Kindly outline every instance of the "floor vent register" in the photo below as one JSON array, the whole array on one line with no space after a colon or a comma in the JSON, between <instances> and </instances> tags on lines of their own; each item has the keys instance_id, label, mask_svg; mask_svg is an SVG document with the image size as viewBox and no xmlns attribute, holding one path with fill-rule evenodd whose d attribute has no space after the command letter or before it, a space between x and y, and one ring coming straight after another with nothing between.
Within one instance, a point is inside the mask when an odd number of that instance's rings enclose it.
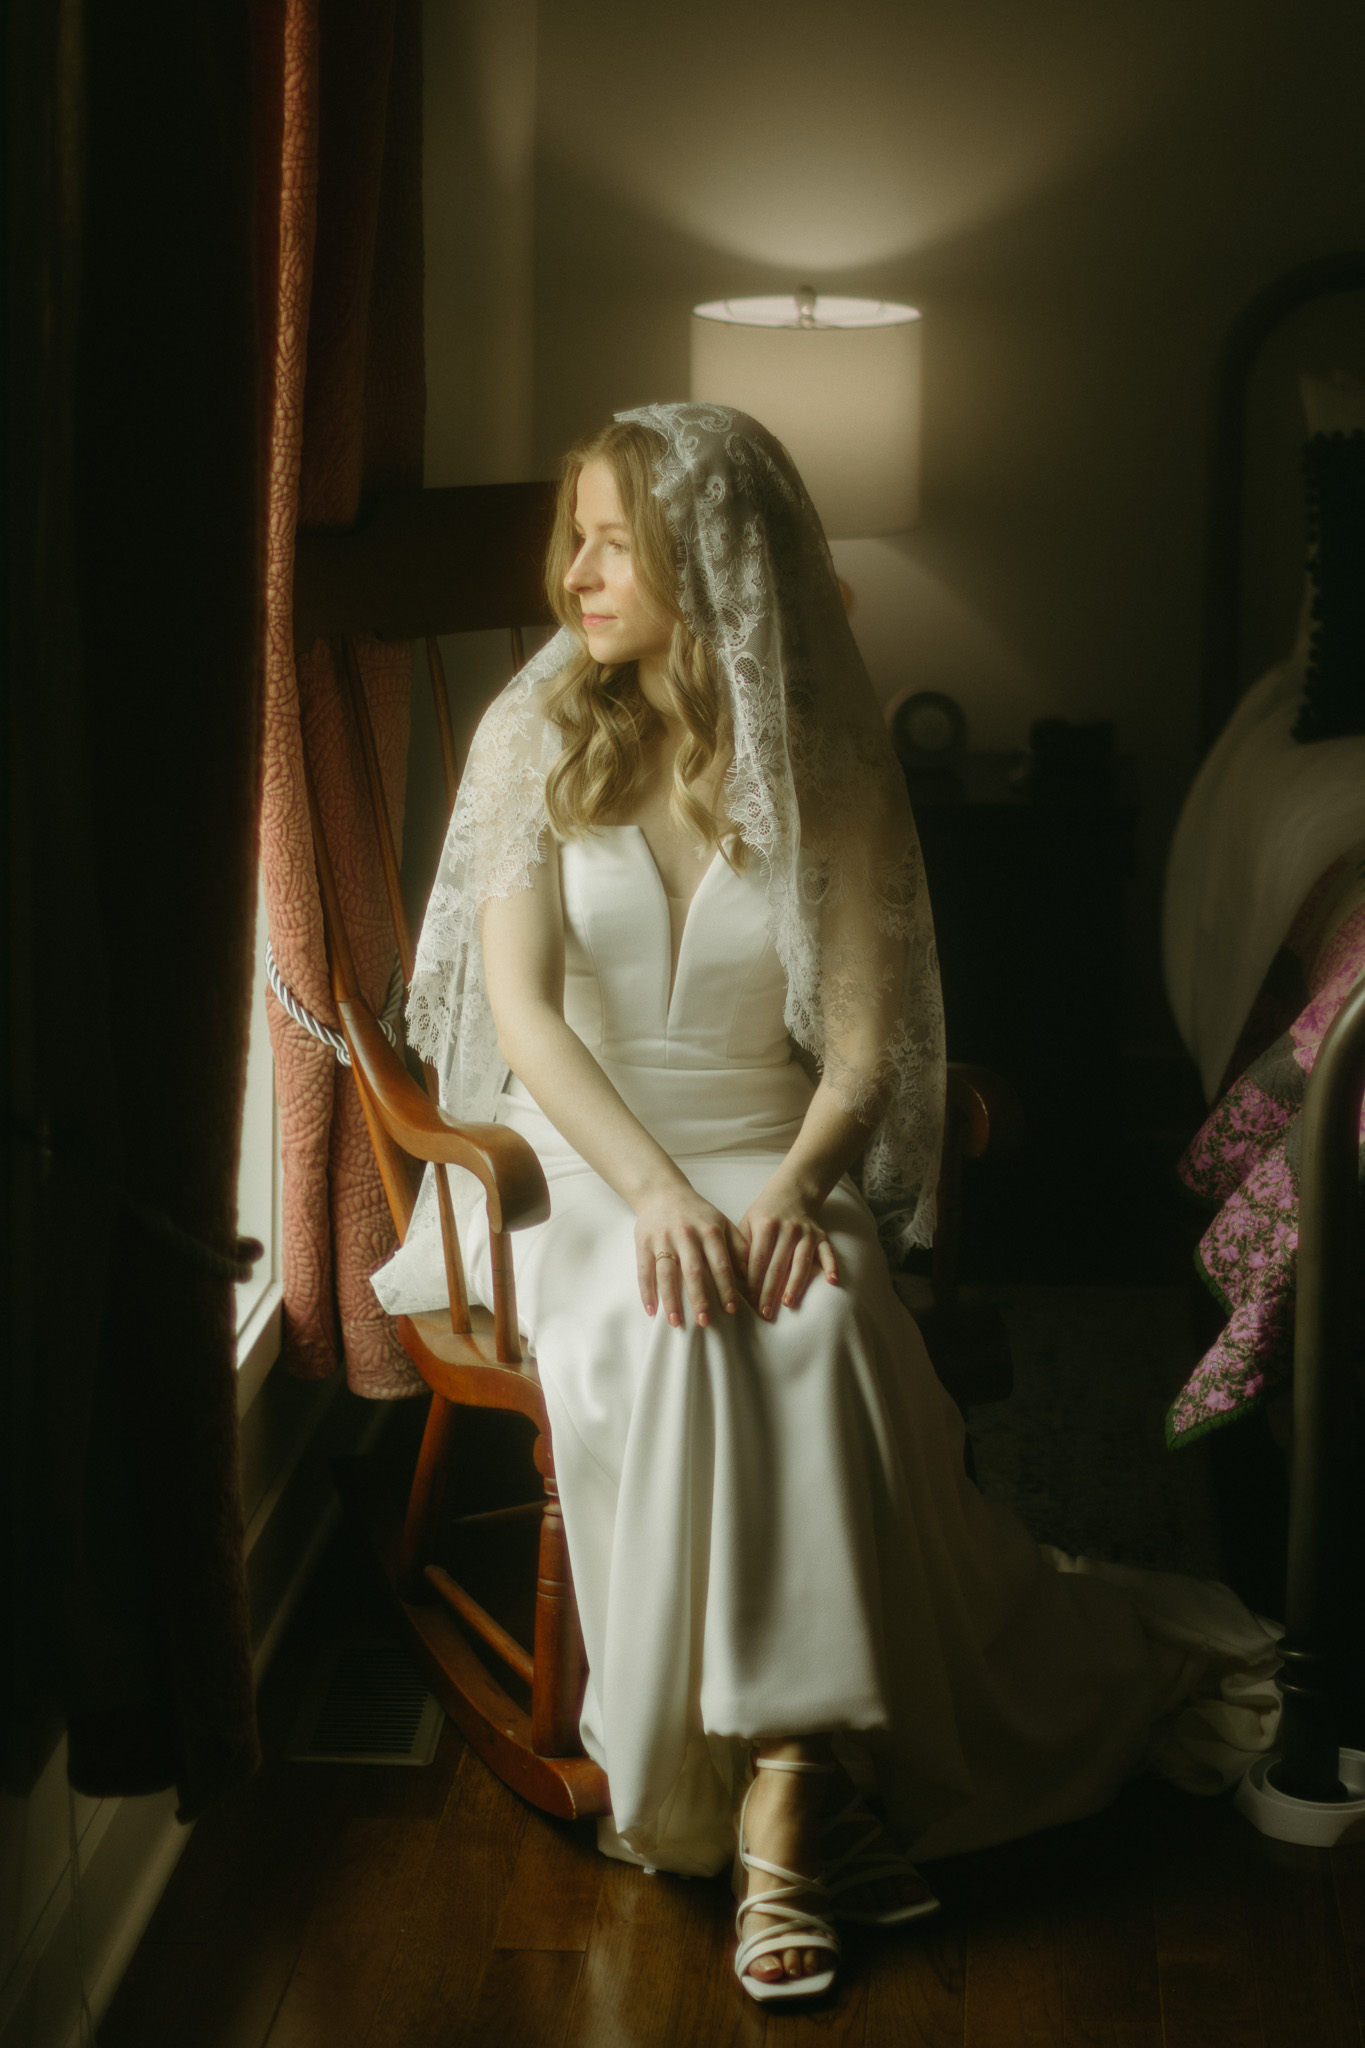
<instances>
[{"instance_id":1,"label":"floor vent register","mask_svg":"<svg viewBox=\"0 0 1365 2048\"><path fill-rule=\"evenodd\" d=\"M402 1645L383 1639L344 1642L330 1646L324 1653L302 1705L287 1754L290 1760L426 1766L434 1757L444 1717L443 1710Z\"/></svg>"}]
</instances>

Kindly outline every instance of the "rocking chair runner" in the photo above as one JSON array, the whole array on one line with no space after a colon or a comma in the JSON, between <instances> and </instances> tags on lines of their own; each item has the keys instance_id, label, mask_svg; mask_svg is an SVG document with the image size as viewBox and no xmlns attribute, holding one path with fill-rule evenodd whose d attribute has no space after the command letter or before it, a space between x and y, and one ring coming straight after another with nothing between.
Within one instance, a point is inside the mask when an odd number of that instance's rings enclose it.
<instances>
[{"instance_id":1,"label":"rocking chair runner","mask_svg":"<svg viewBox=\"0 0 1365 2048\"><path fill-rule=\"evenodd\" d=\"M509 1232L544 1220L550 1202L540 1166L526 1141L501 1125L452 1125L438 1107L434 1072L425 1095L388 1041L359 987L311 775L308 791L333 990L357 1088L396 1228L404 1236L415 1200L416 1162L436 1162L450 1310L399 1317L398 1335L432 1394L406 1514L400 1515L365 1460L346 1461L337 1473L349 1513L366 1532L406 1631L436 1693L470 1743L503 1780L538 1807L566 1818L609 1812L605 1775L583 1754L577 1731L586 1674L543 1399L533 1363L519 1336ZM361 635L426 641L449 808L456 797L456 757L438 635L509 626L515 665L522 663L521 625L550 623L541 574L554 496L551 485L527 484L391 493L350 533L298 536L294 610L296 654L329 640L353 723L374 820L405 987L412 977L413 949L400 891L398 865L354 641ZM544 1499L456 1519L456 1526L540 1517L533 1648L529 1649L433 1560L460 1407L511 1410L531 1420ZM1017 1103L1003 1083L980 1068L949 1068L948 1124L929 1310L915 1304L935 1368L960 1407L1009 1393L1010 1361L999 1314L968 1309L956 1297L956 1240L961 1160L1013 1142L1020 1124ZM494 1286L492 1313L469 1303L444 1167L470 1170L486 1189ZM500 1685L471 1644L470 1633L531 1693L529 1713Z\"/></svg>"}]
</instances>

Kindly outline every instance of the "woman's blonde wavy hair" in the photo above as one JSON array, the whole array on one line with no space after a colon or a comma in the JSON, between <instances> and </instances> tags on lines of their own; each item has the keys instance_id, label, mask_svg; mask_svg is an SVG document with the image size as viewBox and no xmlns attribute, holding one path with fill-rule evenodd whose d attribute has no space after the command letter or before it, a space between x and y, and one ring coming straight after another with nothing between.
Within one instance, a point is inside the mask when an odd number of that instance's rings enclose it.
<instances>
[{"instance_id":1,"label":"woman's blonde wavy hair","mask_svg":"<svg viewBox=\"0 0 1365 2048\"><path fill-rule=\"evenodd\" d=\"M628 804L644 777L644 743L659 721L639 687L634 662L608 668L593 659L586 646L579 612L563 581L580 547L574 525L579 472L590 461L603 460L613 472L630 535L635 581L650 606L674 622L665 673L686 732L675 756L671 809L678 823L739 866L744 848L729 819L706 799L698 785L731 756L732 731L708 651L679 616L676 599L675 543L653 485L653 464L660 452L659 438L637 422L611 422L573 447L564 459L546 566L547 597L557 620L578 638L580 651L553 683L545 708L564 736L564 747L546 779L545 802L551 826L560 839L584 836Z\"/></svg>"}]
</instances>

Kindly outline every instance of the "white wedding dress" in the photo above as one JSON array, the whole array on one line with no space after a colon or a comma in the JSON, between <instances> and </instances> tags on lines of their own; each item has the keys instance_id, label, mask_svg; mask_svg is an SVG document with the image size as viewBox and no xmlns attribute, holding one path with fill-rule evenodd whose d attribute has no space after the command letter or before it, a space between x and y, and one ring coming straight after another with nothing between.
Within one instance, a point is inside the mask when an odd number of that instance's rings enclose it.
<instances>
[{"instance_id":1,"label":"white wedding dress","mask_svg":"<svg viewBox=\"0 0 1365 2048\"><path fill-rule=\"evenodd\" d=\"M648 1318L638 1296L631 1210L569 1146L514 1078L496 1113L534 1145L551 1188L551 1219L513 1238L519 1306L544 1388L589 1672L581 1733L611 1784L615 1826L603 1827L603 1848L681 1872L714 1872L733 1854L732 1801L747 1738L838 1731L849 1768L876 1781L905 1846L924 1857L979 1846L1099 1809L1145 1759L1193 1789L1216 1790L1270 1742L1278 1712L1273 1635L1222 1586L1072 1561L1037 1545L1012 1515L985 1500L963 1474L961 1418L934 1375L916 1327L895 1293L868 1207L845 1179L825 1207L842 1283L814 1279L801 1306L765 1324L748 1305L701 1328ZM711 1202L737 1220L795 1137L813 1088L783 1028L783 972L766 932L759 862L738 873L717 855L692 900L673 977L668 903L639 828L617 826L560 848L566 939L565 1015L632 1109ZM443 1272L400 1251L374 1279L381 1301L393 1311L443 1303ZM492 1301L482 1201L470 1198L460 1222L471 1293Z\"/></svg>"}]
</instances>

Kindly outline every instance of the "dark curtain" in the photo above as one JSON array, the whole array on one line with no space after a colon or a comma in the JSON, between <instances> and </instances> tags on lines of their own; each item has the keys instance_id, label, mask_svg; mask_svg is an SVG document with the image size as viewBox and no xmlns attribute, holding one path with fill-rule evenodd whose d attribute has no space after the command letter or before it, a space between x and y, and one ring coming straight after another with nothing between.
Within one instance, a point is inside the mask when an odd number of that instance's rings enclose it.
<instances>
[{"instance_id":1,"label":"dark curtain","mask_svg":"<svg viewBox=\"0 0 1365 2048\"><path fill-rule=\"evenodd\" d=\"M234 1211L253 934L260 763L265 481L251 11L232 0L143 0L129 9L72 0L16 0L7 13L9 198L7 495L10 527L6 761L9 1340L5 1373L7 1643L3 1699L8 1782L22 1790L66 1722L72 1782L99 1796L177 1786L188 1818L257 1760L237 1462L233 1278L243 1269Z\"/></svg>"},{"instance_id":2,"label":"dark curtain","mask_svg":"<svg viewBox=\"0 0 1365 2048\"><path fill-rule=\"evenodd\" d=\"M10 1263L3 1385L5 1657L0 1664L7 1783L22 1791L67 1725L72 1782L96 1796L177 1787L189 1818L257 1761L239 1495L232 1280L243 1270L234 1206L250 993L265 682L296 505L279 495L281 420L304 407L303 328L290 327L282 277L329 280L310 343L305 512L338 523L354 515L362 480L413 476L422 423L418 1L144 0L14 0L7 12L7 619L4 1052L9 1094L3 1233ZM375 664L393 714L379 719L398 801L406 710L405 656ZM316 134L297 118L324 107L321 192L335 191L335 229L312 240Z\"/></svg>"}]
</instances>

